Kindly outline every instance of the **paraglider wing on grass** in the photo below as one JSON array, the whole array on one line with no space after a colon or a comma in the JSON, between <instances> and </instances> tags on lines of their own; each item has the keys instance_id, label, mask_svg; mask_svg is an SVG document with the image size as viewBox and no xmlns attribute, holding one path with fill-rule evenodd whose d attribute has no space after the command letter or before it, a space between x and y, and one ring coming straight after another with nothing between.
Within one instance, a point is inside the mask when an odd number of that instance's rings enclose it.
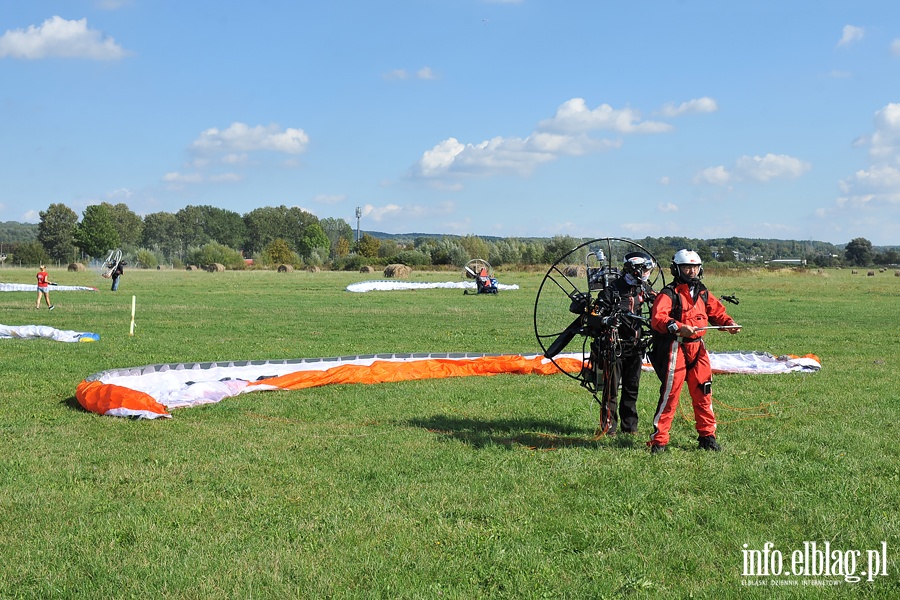
<instances>
[{"instance_id":1,"label":"paraglider wing on grass","mask_svg":"<svg viewBox=\"0 0 900 600\"><path fill-rule=\"evenodd\" d=\"M360 293L365 292L380 291L416 290L421 289L453 289L476 290L477 286L475 282L462 281L456 282L421 282L399 281L373 280L351 284L346 287L346 291ZM517 284L497 284L497 289L502 290L516 290L520 288Z\"/></svg>"},{"instance_id":2,"label":"paraglider wing on grass","mask_svg":"<svg viewBox=\"0 0 900 600\"><path fill-rule=\"evenodd\" d=\"M91 342L100 340L100 336L96 333L72 331L73 330L60 330L49 326L37 325L24 325L18 326L0 325L0 338L9 339L13 338L18 339L38 339L40 338L63 342Z\"/></svg>"},{"instance_id":3,"label":"paraglider wing on grass","mask_svg":"<svg viewBox=\"0 0 900 600\"><path fill-rule=\"evenodd\" d=\"M460 354L388 354L316 359L154 365L130 369L112 370L92 375L79 384L75 395L84 409L102 414L145 418L168 417L168 409L212 403L242 393L265 390L293 390L326 385L355 383L368 384L413 380L509 373L530 374L550 374L558 372L557 366L539 356Z\"/></svg>"},{"instance_id":4,"label":"paraglider wing on grass","mask_svg":"<svg viewBox=\"0 0 900 600\"><path fill-rule=\"evenodd\" d=\"M104 415L143 418L171 417L169 410L218 402L225 398L252 391L273 390L294 390L333 384L370 384L412 380L504 374L532 374L549 375L560 372L558 366L574 372L583 367L581 354L566 354L557 356L554 363L540 355L498 355L457 353L453 354L387 354L297 360L165 364L106 371L89 376L76 387L76 398L86 410ZM759 353L751 353L766 363L780 364L781 371L772 368L750 372L784 372L818 369L818 361L805 365ZM716 370L716 360L714 352L710 357ZM744 358L745 369L752 359Z\"/></svg>"},{"instance_id":5,"label":"paraglider wing on grass","mask_svg":"<svg viewBox=\"0 0 900 600\"><path fill-rule=\"evenodd\" d=\"M37 292L37 284L5 283L0 283L0 292ZM54 292L65 291L98 291L97 287L79 286L75 286L53 285L52 290Z\"/></svg>"}]
</instances>

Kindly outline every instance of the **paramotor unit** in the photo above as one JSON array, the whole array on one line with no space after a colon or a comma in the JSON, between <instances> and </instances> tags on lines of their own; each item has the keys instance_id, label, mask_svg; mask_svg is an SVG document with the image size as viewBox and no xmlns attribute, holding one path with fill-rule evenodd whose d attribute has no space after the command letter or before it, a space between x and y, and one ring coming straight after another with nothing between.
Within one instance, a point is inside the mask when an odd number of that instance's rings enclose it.
<instances>
[{"instance_id":1,"label":"paramotor unit","mask_svg":"<svg viewBox=\"0 0 900 600\"><path fill-rule=\"evenodd\" d=\"M122 259L122 251L119 249L115 249L110 251L105 260L101 263L100 268L102 277L107 279L111 278L113 272Z\"/></svg>"},{"instance_id":2,"label":"paramotor unit","mask_svg":"<svg viewBox=\"0 0 900 600\"><path fill-rule=\"evenodd\" d=\"M549 268L540 285L534 305L534 331L544 356L554 362L560 370L578 381L600 401L597 394L618 392L609 388L607 382L620 380L615 372L617 356L621 355L622 347L619 337L619 325L626 323L641 330L641 342L644 347L650 342L649 303L644 304L640 314L628 313L621 307L617 292L612 284L620 277L625 277L623 265L629 256L639 255L650 258L650 270L646 275L642 284L650 297L665 285L664 273L651 253L635 242L618 238L598 238L579 245L562 256ZM580 352L582 368L576 372L562 368L555 359L572 344Z\"/></svg>"},{"instance_id":3,"label":"paramotor unit","mask_svg":"<svg viewBox=\"0 0 900 600\"><path fill-rule=\"evenodd\" d=\"M475 294L498 294L498 282L493 275L493 270L490 264L485 260L477 258L467 262L463 269L463 277L475 280L476 287ZM464 290L464 294L468 294L470 290Z\"/></svg>"}]
</instances>

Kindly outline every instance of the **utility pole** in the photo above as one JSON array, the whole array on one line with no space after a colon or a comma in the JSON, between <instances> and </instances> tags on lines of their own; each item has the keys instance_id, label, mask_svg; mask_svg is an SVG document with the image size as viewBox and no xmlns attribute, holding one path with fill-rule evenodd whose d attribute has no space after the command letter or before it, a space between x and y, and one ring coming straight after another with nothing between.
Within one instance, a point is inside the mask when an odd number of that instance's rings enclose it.
<instances>
[{"instance_id":1,"label":"utility pole","mask_svg":"<svg viewBox=\"0 0 900 600\"><path fill-rule=\"evenodd\" d=\"M355 214L357 221L356 240L357 245L360 240L360 221L362 214L361 208L356 206Z\"/></svg>"}]
</instances>

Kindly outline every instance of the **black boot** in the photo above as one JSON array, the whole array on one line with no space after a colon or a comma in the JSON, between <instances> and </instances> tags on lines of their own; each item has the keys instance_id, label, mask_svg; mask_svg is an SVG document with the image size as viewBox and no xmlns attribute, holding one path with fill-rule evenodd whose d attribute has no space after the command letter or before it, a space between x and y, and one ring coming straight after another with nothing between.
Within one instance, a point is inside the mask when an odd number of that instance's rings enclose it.
<instances>
[{"instance_id":1,"label":"black boot","mask_svg":"<svg viewBox=\"0 0 900 600\"><path fill-rule=\"evenodd\" d=\"M715 436L709 435L711 436L699 436L698 439L700 449L715 451L721 451L721 447L717 442Z\"/></svg>"}]
</instances>

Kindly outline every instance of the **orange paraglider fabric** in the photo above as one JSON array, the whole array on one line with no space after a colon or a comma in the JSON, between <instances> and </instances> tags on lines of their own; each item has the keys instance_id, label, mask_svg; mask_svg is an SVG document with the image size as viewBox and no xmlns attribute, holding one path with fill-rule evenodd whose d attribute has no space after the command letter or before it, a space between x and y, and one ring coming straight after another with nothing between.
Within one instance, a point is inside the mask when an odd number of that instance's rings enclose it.
<instances>
[{"instance_id":1,"label":"orange paraglider fabric","mask_svg":"<svg viewBox=\"0 0 900 600\"><path fill-rule=\"evenodd\" d=\"M76 399L86 410L103 415L147 418L170 417L170 409L218 402L225 398L252 391L273 390L295 390L337 384L372 384L416 380L505 374L550 375L561 372L577 373L584 367L582 354L558 355L552 362L540 355L416 354L386 354L322 359L302 359L287 361L258 361L156 365L101 372L88 377L77 386ZM816 356L793 357L786 355L779 357L757 352L710 353L713 372L755 374L817 371L821 366Z\"/></svg>"}]
</instances>

